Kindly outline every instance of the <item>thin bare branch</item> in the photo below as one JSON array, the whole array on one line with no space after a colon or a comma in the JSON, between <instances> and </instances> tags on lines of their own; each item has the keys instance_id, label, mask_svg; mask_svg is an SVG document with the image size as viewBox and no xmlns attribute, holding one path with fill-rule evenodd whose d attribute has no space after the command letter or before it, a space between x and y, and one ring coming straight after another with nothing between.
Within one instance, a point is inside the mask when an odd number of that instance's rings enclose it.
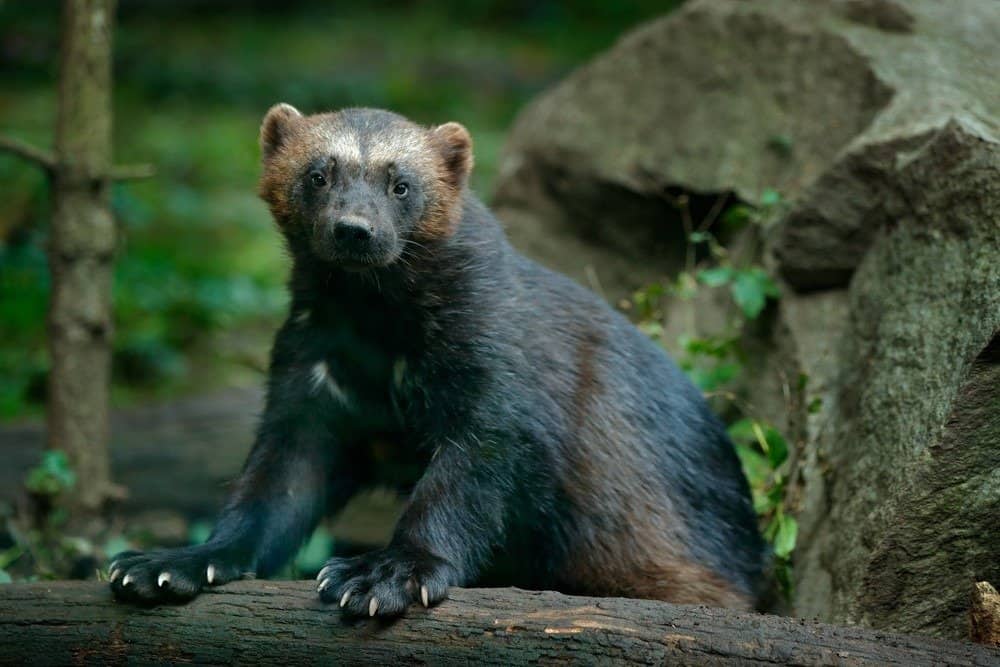
<instances>
[{"instance_id":1,"label":"thin bare branch","mask_svg":"<svg viewBox=\"0 0 1000 667\"><path fill-rule=\"evenodd\" d=\"M154 166L149 164L137 164L133 165L119 165L112 168L110 174L110 179L116 181L138 180L148 178L154 176L156 172Z\"/></svg>"},{"instance_id":2,"label":"thin bare branch","mask_svg":"<svg viewBox=\"0 0 1000 667\"><path fill-rule=\"evenodd\" d=\"M16 138L7 136L0 136L0 151L11 153L21 158L34 163L51 174L55 168L56 162L53 152L35 147L26 142Z\"/></svg>"}]
</instances>

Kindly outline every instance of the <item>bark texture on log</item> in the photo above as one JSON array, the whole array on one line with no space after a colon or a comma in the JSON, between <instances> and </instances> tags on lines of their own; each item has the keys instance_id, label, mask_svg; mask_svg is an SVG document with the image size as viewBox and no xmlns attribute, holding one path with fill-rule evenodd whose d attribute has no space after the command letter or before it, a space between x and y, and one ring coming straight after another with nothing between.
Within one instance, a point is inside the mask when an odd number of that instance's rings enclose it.
<instances>
[{"instance_id":1,"label":"bark texture on log","mask_svg":"<svg viewBox=\"0 0 1000 667\"><path fill-rule=\"evenodd\" d=\"M453 589L449 600L434 609L413 608L405 618L389 625L373 621L344 622L338 612L319 603L310 582L239 582L206 594L186 606L143 609L113 602L104 584L67 582L6 585L0 588L0 661L16 664L41 662L55 664L183 663L214 664L310 664L317 663L358 664L616 664L627 663L683 665L730 664L865 665L997 665L1000 658L999 650L980 645L898 635L854 627L839 627L793 619L639 600L586 598L511 589Z\"/></svg>"},{"instance_id":2,"label":"bark texture on log","mask_svg":"<svg viewBox=\"0 0 1000 667\"><path fill-rule=\"evenodd\" d=\"M109 178L111 163L111 28L114 15L114 0L67 0L64 4L58 111L55 148L56 164L53 175L54 204L48 255L52 280L48 326L51 367L49 378L48 445L66 451L78 476L74 499L85 510L96 510L111 489L107 445L109 437L108 407L109 403L112 320L111 296L112 266L116 240L114 223L109 206Z\"/></svg>"}]
</instances>

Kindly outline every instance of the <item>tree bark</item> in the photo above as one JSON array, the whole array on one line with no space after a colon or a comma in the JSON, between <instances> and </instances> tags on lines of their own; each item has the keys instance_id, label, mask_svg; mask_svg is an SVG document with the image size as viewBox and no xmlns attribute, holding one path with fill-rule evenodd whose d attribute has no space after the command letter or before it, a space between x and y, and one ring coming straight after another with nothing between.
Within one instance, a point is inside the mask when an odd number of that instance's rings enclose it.
<instances>
[{"instance_id":1,"label":"tree bark","mask_svg":"<svg viewBox=\"0 0 1000 667\"><path fill-rule=\"evenodd\" d=\"M65 450L77 474L77 483L73 493L73 505L89 512L98 509L111 488L108 456L109 424L110 348L113 329L111 299L113 259L116 241L114 223L109 207L111 160L111 34L115 0L67 0L64 5L54 172L54 207L48 253L52 282L48 323L50 360L48 419L48 447Z\"/></svg>"},{"instance_id":2,"label":"tree bark","mask_svg":"<svg viewBox=\"0 0 1000 667\"><path fill-rule=\"evenodd\" d=\"M112 166L111 39L116 0L65 0L63 8L57 119L55 131L55 150L51 152L12 137L0 136L0 149L40 166L52 182L53 208L48 253L52 284L47 322L51 370L48 377L47 446L66 452L76 472L77 483L68 502L73 507L88 513L99 509L105 499L119 490L111 484L108 458L110 366L113 320L111 295L116 234L109 202L110 182L149 177L154 171L147 165Z\"/></svg>"},{"instance_id":3,"label":"tree bark","mask_svg":"<svg viewBox=\"0 0 1000 667\"><path fill-rule=\"evenodd\" d=\"M639 600L585 598L513 589L453 589L449 600L430 611L414 606L407 616L392 624L368 620L344 623L338 611L320 604L310 582L238 582L205 594L186 606L143 609L113 602L105 584L70 582L15 584L0 587L0 656L12 664L39 662L53 664L192 663L205 664L309 664L313 663L362 664L508 665L531 664L798 664L997 665L1000 651L979 645L899 635L853 627L839 627L801 620Z\"/></svg>"}]
</instances>

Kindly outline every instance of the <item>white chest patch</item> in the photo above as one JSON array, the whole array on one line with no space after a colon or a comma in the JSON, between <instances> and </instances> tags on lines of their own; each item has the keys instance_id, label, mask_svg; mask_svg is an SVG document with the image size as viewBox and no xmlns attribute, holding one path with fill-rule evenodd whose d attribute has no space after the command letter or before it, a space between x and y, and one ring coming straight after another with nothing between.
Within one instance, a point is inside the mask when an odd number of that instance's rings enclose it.
<instances>
[{"instance_id":1,"label":"white chest patch","mask_svg":"<svg viewBox=\"0 0 1000 667\"><path fill-rule=\"evenodd\" d=\"M317 394L324 391L328 391L332 398L343 405L347 405L348 401L347 395L343 388L338 384L331 374L327 363L324 361L315 364L310 371L310 380L313 394Z\"/></svg>"}]
</instances>

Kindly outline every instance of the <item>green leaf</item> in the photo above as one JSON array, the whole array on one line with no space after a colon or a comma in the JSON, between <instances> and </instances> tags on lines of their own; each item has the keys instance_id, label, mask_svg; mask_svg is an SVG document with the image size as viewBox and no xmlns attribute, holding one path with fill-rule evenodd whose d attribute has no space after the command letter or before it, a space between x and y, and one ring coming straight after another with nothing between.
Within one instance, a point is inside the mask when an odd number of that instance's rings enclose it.
<instances>
[{"instance_id":1,"label":"green leaf","mask_svg":"<svg viewBox=\"0 0 1000 667\"><path fill-rule=\"evenodd\" d=\"M57 450L49 450L43 453L41 463L29 471L25 484L29 491L43 495L56 495L73 487L76 481L76 476L70 465L65 452Z\"/></svg>"},{"instance_id":2,"label":"green leaf","mask_svg":"<svg viewBox=\"0 0 1000 667\"><path fill-rule=\"evenodd\" d=\"M779 431L773 427L768 427L765 431L765 438L768 446L767 452L772 468L777 468L787 459L788 453L788 443Z\"/></svg>"},{"instance_id":3,"label":"green leaf","mask_svg":"<svg viewBox=\"0 0 1000 667\"><path fill-rule=\"evenodd\" d=\"M0 584L12 583L12 579L10 574L4 569L0 569Z\"/></svg>"},{"instance_id":4,"label":"green leaf","mask_svg":"<svg viewBox=\"0 0 1000 667\"><path fill-rule=\"evenodd\" d=\"M771 510L780 506L784 500L785 490L785 483L781 482L773 485L766 493L767 500Z\"/></svg>"},{"instance_id":5,"label":"green leaf","mask_svg":"<svg viewBox=\"0 0 1000 667\"><path fill-rule=\"evenodd\" d=\"M815 414L819 412L822 408L823 403L821 397L814 397L809 403L807 407L807 412L810 414Z\"/></svg>"},{"instance_id":6,"label":"green leaf","mask_svg":"<svg viewBox=\"0 0 1000 667\"><path fill-rule=\"evenodd\" d=\"M733 278L734 271L732 267L724 266L717 266L699 271L697 275L698 280L707 286L712 287L717 287L722 286L730 282Z\"/></svg>"},{"instance_id":7,"label":"green leaf","mask_svg":"<svg viewBox=\"0 0 1000 667\"><path fill-rule=\"evenodd\" d=\"M777 285L773 281L759 266L749 269L736 272L731 288L734 299L749 319L754 319L761 313L768 297L776 297L780 295Z\"/></svg>"},{"instance_id":8,"label":"green leaf","mask_svg":"<svg viewBox=\"0 0 1000 667\"><path fill-rule=\"evenodd\" d=\"M689 234L689 241L692 243L699 243L708 241L713 238L711 234L707 232L696 231Z\"/></svg>"},{"instance_id":9,"label":"green leaf","mask_svg":"<svg viewBox=\"0 0 1000 667\"><path fill-rule=\"evenodd\" d=\"M769 494L764 492L761 488L752 487L751 491L753 507L755 512L758 516L764 516L774 510L776 506Z\"/></svg>"},{"instance_id":10,"label":"green leaf","mask_svg":"<svg viewBox=\"0 0 1000 667\"><path fill-rule=\"evenodd\" d=\"M645 307L652 308L656 306L666 291L663 283L651 283L645 287L634 292L633 297L633 301L637 307Z\"/></svg>"},{"instance_id":11,"label":"green leaf","mask_svg":"<svg viewBox=\"0 0 1000 667\"><path fill-rule=\"evenodd\" d=\"M722 222L725 226L733 228L738 228L744 225L753 219L756 213L752 207L744 204L738 204L728 208L722 216Z\"/></svg>"},{"instance_id":12,"label":"green leaf","mask_svg":"<svg viewBox=\"0 0 1000 667\"><path fill-rule=\"evenodd\" d=\"M765 189L761 195L760 202L763 207L771 207L780 204L782 200L781 194L777 191L773 189Z\"/></svg>"},{"instance_id":13,"label":"green leaf","mask_svg":"<svg viewBox=\"0 0 1000 667\"><path fill-rule=\"evenodd\" d=\"M753 420L748 418L744 418L731 423L727 429L730 438L735 442L746 444L751 443L755 440L755 436L753 428Z\"/></svg>"},{"instance_id":14,"label":"green leaf","mask_svg":"<svg viewBox=\"0 0 1000 667\"><path fill-rule=\"evenodd\" d=\"M736 351L737 339L732 337L698 337L682 336L677 341L686 354L693 356L703 356L721 359L733 355Z\"/></svg>"},{"instance_id":15,"label":"green leaf","mask_svg":"<svg viewBox=\"0 0 1000 667\"><path fill-rule=\"evenodd\" d=\"M16 544L15 545L0 553L0 571L4 570L21 557L26 552L23 546Z\"/></svg>"},{"instance_id":16,"label":"green leaf","mask_svg":"<svg viewBox=\"0 0 1000 667\"><path fill-rule=\"evenodd\" d=\"M64 507L58 507L49 514L47 521L47 527L50 529L61 527L67 523L69 519L69 511Z\"/></svg>"},{"instance_id":17,"label":"green leaf","mask_svg":"<svg viewBox=\"0 0 1000 667\"><path fill-rule=\"evenodd\" d=\"M742 444L735 445L736 452L748 481L752 488L757 489L762 489L767 482L769 478L771 470L767 458L749 446Z\"/></svg>"},{"instance_id":18,"label":"green leaf","mask_svg":"<svg viewBox=\"0 0 1000 667\"><path fill-rule=\"evenodd\" d=\"M708 367L704 367L696 366L686 370L689 377L696 386L704 392L711 392L716 390L730 381L740 372L741 366L737 363L721 363Z\"/></svg>"},{"instance_id":19,"label":"green leaf","mask_svg":"<svg viewBox=\"0 0 1000 667\"><path fill-rule=\"evenodd\" d=\"M647 336L655 340L659 340L662 338L664 331L663 326L658 322L654 320L648 320L637 323L638 328Z\"/></svg>"},{"instance_id":20,"label":"green leaf","mask_svg":"<svg viewBox=\"0 0 1000 667\"><path fill-rule=\"evenodd\" d=\"M738 276L732 287L732 294L734 299L749 319L755 319L763 309L766 301L766 297L762 290L759 288L759 284L745 274Z\"/></svg>"},{"instance_id":21,"label":"green leaf","mask_svg":"<svg viewBox=\"0 0 1000 667\"><path fill-rule=\"evenodd\" d=\"M774 553L781 558L789 558L796 545L798 527L797 522L793 517L783 514L778 516L778 527L774 539Z\"/></svg>"},{"instance_id":22,"label":"green leaf","mask_svg":"<svg viewBox=\"0 0 1000 667\"><path fill-rule=\"evenodd\" d=\"M697 293L697 284L696 279L690 272L683 271L678 274L676 281L671 286L671 293L683 299L690 299Z\"/></svg>"},{"instance_id":23,"label":"green leaf","mask_svg":"<svg viewBox=\"0 0 1000 667\"><path fill-rule=\"evenodd\" d=\"M767 542L773 546L774 541L779 527L781 513L779 507L776 514L763 530L763 536Z\"/></svg>"}]
</instances>

